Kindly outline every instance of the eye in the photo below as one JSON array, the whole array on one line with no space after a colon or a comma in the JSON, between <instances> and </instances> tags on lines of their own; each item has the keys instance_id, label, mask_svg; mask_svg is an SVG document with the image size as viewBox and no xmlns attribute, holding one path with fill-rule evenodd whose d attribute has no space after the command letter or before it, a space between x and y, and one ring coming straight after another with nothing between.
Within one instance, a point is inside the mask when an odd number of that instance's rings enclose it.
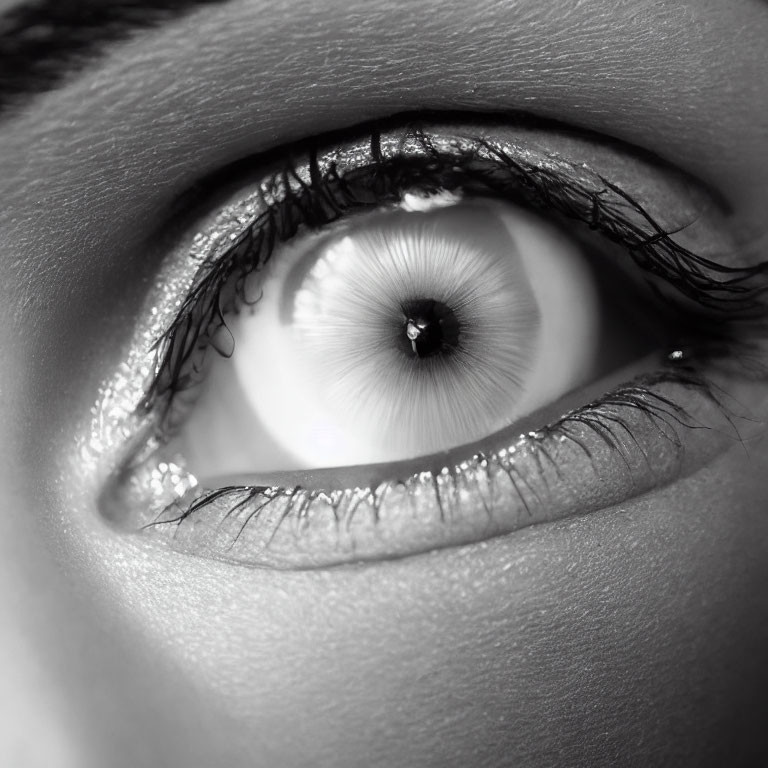
<instances>
[{"instance_id":1,"label":"eye","mask_svg":"<svg viewBox=\"0 0 768 768\"><path fill-rule=\"evenodd\" d=\"M716 249L723 239L716 204L687 179L649 160L628 164L625 156L571 137L553 137L573 158L542 146L540 134L496 126L485 130L407 125L374 129L336 145L296 148L254 182L241 184L167 265L125 365L102 395L90 450L103 470L101 507L107 519L166 538L179 550L254 565L299 568L397 556L475 541L529 525L599 509L689 473L734 439L733 418L718 396L724 363L761 316L761 270L721 264L686 247L706 237ZM606 172L627 180L663 212L655 215ZM600 171L578 160L586 152ZM701 440L701 426L717 428Z\"/></svg>"}]
</instances>

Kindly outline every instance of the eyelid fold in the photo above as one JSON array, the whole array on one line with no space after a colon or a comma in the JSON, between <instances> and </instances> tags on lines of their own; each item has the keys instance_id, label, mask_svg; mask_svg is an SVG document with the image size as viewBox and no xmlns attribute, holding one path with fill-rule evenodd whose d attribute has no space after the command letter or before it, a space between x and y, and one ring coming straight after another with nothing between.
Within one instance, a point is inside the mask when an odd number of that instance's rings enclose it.
<instances>
[{"instance_id":1,"label":"eyelid fold","mask_svg":"<svg viewBox=\"0 0 768 768\"><path fill-rule=\"evenodd\" d=\"M727 251L722 210L688 179L674 170L635 160L634 171L613 146L597 147L573 136L542 136L529 129L514 132L506 126L497 130L438 126L425 130L411 125L382 132L377 129L327 150L311 145L302 159L282 163L203 222L189 247L182 245L161 271L125 363L101 393L90 434L81 441L81 456L102 487L127 476L155 453L173 426L172 400L182 399L199 374L201 346L217 346L226 353L226 342L215 335L225 327L225 314L250 297L243 295L247 275L258 271L279 243L292 237L304 227L318 227L346 215L400 199L404 192L461 189L471 194L496 195L582 223L625 247L632 260L650 275L654 274L708 311L734 310L747 315L756 310L760 288L754 285L758 270L723 264L689 249L680 242L705 240L711 252ZM164 468L141 478L158 497L181 499L201 494L194 478L180 466L163 461ZM670 198L675 200L675 222L666 221ZM593 165L578 161L580 148ZM679 234L672 238L667 230L683 227ZM610 172L622 182L607 179Z\"/></svg>"}]
</instances>

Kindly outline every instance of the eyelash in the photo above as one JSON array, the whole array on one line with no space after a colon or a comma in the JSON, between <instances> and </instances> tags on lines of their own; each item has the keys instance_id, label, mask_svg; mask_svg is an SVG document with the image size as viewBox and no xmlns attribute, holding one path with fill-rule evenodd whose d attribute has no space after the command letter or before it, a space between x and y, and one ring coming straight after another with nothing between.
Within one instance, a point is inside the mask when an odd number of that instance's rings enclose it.
<instances>
[{"instance_id":1,"label":"eyelash","mask_svg":"<svg viewBox=\"0 0 768 768\"><path fill-rule=\"evenodd\" d=\"M384 159L380 144L381 132L374 126L369 139L374 164L340 176L334 163L324 174L318 167L319 144L308 147L310 184L302 180L290 160L263 185L265 189L283 189L283 199L265 206L265 210L222 255L204 263L172 323L156 344L156 373L138 409L146 414L161 405L167 415L176 394L195 386L206 347L212 346L226 357L232 353L215 344L219 330L228 331L225 316L240 306L256 302L245 295L245 277L267 264L276 246L293 238L302 226L316 231L351 213L398 202L407 191L429 192L460 189L474 195L492 196L579 222L625 248L636 265L648 275L659 279L716 316L701 314L686 323L694 337L714 341L723 335L721 322L727 310L728 330L736 319L742 321L761 316L763 286L754 285L755 277L765 273L768 262L745 268L726 266L699 256L674 241L655 219L625 191L601 176L593 177L604 186L598 193L543 166L526 165L486 139L475 139L449 157L437 150L423 130L412 124L403 129L401 142L417 141L427 159L415 159L405 155ZM235 276L234 295L222 303L222 290ZM738 339L727 331L720 345L727 347ZM633 214L647 224L646 232L629 217Z\"/></svg>"},{"instance_id":2,"label":"eyelash","mask_svg":"<svg viewBox=\"0 0 768 768\"><path fill-rule=\"evenodd\" d=\"M699 392L726 414L729 410L718 397L712 384L690 365L674 369L668 369L636 378L632 383L604 396L598 400L568 413L550 425L522 437L518 444L532 446L540 474L545 463L557 470L557 463L546 446L553 441L567 440L577 445L591 462L592 456L589 448L576 434L578 426L588 427L630 469L630 461L622 445L622 435L636 442L630 422L622 417L621 410L637 411L652 424L661 438L680 448L677 427L692 429L707 429L691 418L684 407L654 390L659 384L672 383ZM313 504L318 500L331 504L338 526L351 524L357 505L343 507L347 499L345 491L320 491L298 487L228 485L198 494L185 505L182 500L165 508L156 519L142 527L145 531L160 526L179 526L198 512L214 503L231 498L232 502L225 515L225 520L254 503L228 549L235 546L246 527L263 513L277 500L289 499L281 521L294 514L300 525L308 520ZM524 489L538 501L530 480L517 473L512 462L506 463L506 452L492 456L476 453L472 459L481 469L492 464L504 471L514 487L520 501L530 516L529 504ZM443 471L430 474L429 480L444 521L446 500L456 494L456 476ZM376 523L382 498L394 482L383 482L374 488L356 488L363 498L370 496ZM405 480L396 477L395 483L422 482L421 474L416 474ZM487 481L492 484L493 472L487 471Z\"/></svg>"}]
</instances>

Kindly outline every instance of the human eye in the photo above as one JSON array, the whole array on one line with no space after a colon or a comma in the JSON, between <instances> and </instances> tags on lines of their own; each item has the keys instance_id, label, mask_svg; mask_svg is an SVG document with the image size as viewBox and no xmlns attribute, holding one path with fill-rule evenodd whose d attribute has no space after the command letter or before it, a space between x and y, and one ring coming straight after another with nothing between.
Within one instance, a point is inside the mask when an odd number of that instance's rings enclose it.
<instances>
[{"instance_id":1,"label":"human eye","mask_svg":"<svg viewBox=\"0 0 768 768\"><path fill-rule=\"evenodd\" d=\"M615 505L697 471L738 440L760 393L763 265L751 265L716 196L677 170L629 147L544 124L480 119L468 123L409 116L330 136L322 136L219 172L183 203L189 219L158 276L121 369L105 384L82 452L99 484L102 513L119 526L161 539L180 551L253 566L308 568L398 557L470 543Z\"/></svg>"}]
</instances>

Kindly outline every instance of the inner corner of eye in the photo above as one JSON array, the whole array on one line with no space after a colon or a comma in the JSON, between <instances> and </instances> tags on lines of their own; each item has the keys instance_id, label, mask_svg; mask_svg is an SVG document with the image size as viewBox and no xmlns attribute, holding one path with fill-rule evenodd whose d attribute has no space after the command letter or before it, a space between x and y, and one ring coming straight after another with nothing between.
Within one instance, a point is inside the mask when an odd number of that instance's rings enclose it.
<instances>
[{"instance_id":1,"label":"inner corner of eye","mask_svg":"<svg viewBox=\"0 0 768 768\"><path fill-rule=\"evenodd\" d=\"M174 443L197 478L392 462L436 453L482 440L647 352L627 307L601 276L601 268L567 232L527 210L493 200L464 198L455 193L431 195L407 194L399 207L360 215L329 235L307 233L274 253L268 268L259 274L261 299L246 312L235 313L227 322L235 343L231 359L217 358L210 368L201 394Z\"/></svg>"}]
</instances>

